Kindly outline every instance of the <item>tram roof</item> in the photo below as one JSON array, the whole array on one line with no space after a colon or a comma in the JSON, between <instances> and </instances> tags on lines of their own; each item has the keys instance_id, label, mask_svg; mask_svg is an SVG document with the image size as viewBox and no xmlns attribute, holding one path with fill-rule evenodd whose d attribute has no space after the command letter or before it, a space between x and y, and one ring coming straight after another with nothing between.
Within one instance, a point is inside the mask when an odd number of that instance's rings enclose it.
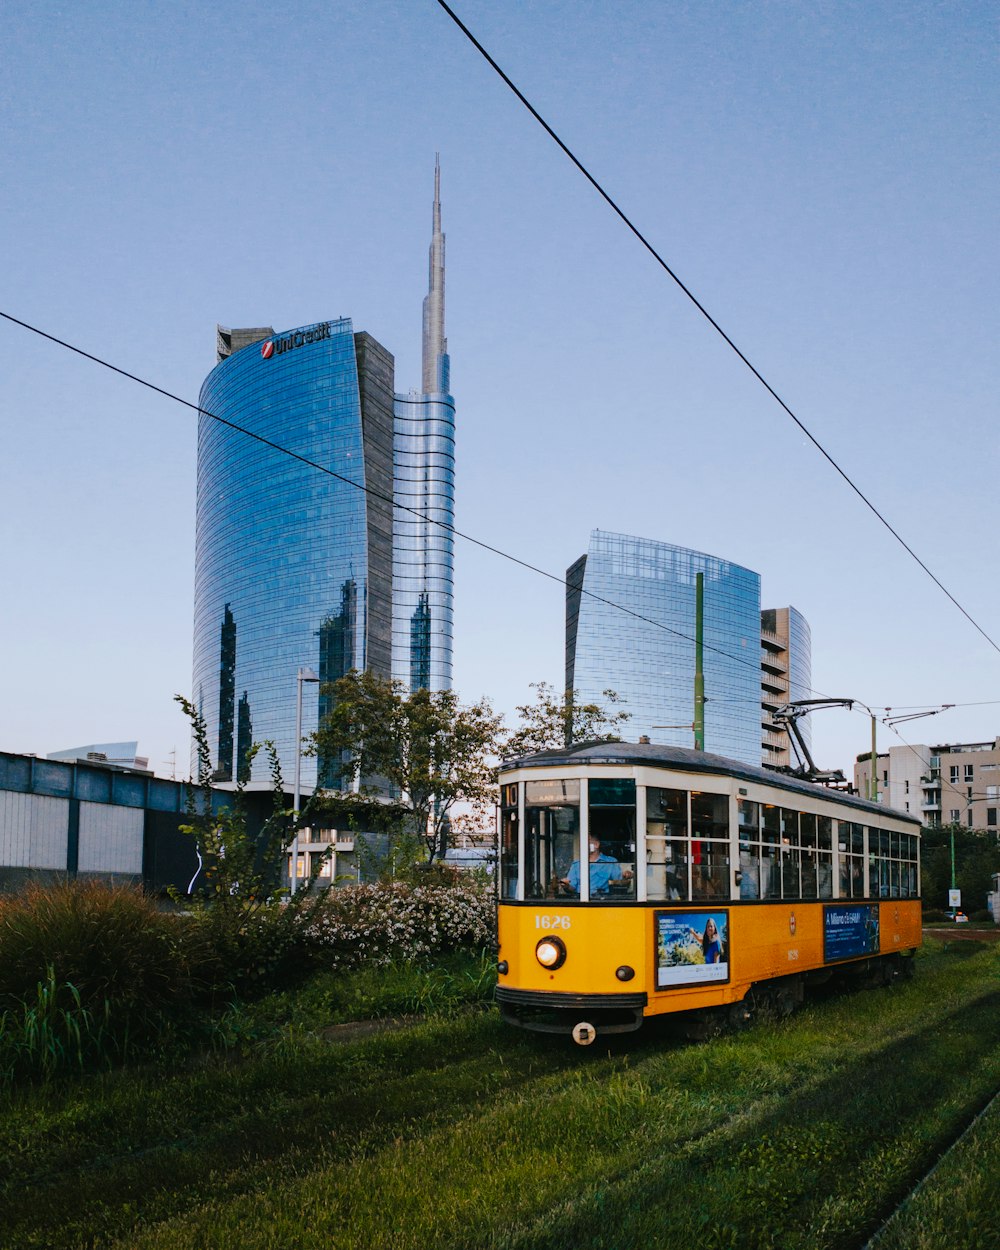
<instances>
[{"instance_id":1,"label":"tram roof","mask_svg":"<svg viewBox=\"0 0 1000 1250\"><path fill-rule=\"evenodd\" d=\"M813 797L825 797L834 802L872 814L888 815L918 825L923 824L916 816L877 803L773 770L690 748L658 744L590 741L503 761L502 770L545 768L560 764L593 764L661 766L689 772L719 774Z\"/></svg>"}]
</instances>

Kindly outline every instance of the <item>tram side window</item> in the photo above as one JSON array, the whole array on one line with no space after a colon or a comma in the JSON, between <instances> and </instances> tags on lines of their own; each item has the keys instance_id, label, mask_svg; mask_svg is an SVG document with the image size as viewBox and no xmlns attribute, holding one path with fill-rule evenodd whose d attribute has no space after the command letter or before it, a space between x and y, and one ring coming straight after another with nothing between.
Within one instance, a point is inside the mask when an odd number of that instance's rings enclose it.
<instances>
[{"instance_id":1,"label":"tram side window","mask_svg":"<svg viewBox=\"0 0 1000 1250\"><path fill-rule=\"evenodd\" d=\"M689 886L688 791L647 786L646 795L647 818L646 829L646 856L647 898L653 901L687 901L690 897Z\"/></svg>"},{"instance_id":2,"label":"tram side window","mask_svg":"<svg viewBox=\"0 0 1000 1250\"><path fill-rule=\"evenodd\" d=\"M797 813L788 809L780 809L781 835L781 866L782 898L795 899L801 897L800 878L801 851L799 846L798 819Z\"/></svg>"},{"instance_id":3,"label":"tram side window","mask_svg":"<svg viewBox=\"0 0 1000 1250\"><path fill-rule=\"evenodd\" d=\"M760 804L747 800L740 800L738 804L739 844L740 859L739 870L740 897L744 899L756 899L760 897Z\"/></svg>"},{"instance_id":4,"label":"tram side window","mask_svg":"<svg viewBox=\"0 0 1000 1250\"><path fill-rule=\"evenodd\" d=\"M518 877L518 830L517 785L504 785L501 794L501 897L511 899L516 898Z\"/></svg>"},{"instance_id":5,"label":"tram side window","mask_svg":"<svg viewBox=\"0 0 1000 1250\"><path fill-rule=\"evenodd\" d=\"M863 850L864 844L863 826L855 822L839 821L838 847L839 853L839 898L860 898L864 896Z\"/></svg>"},{"instance_id":6,"label":"tram side window","mask_svg":"<svg viewBox=\"0 0 1000 1250\"><path fill-rule=\"evenodd\" d=\"M869 827L869 893L871 897L890 898L891 862L889 856L889 831L881 831L874 827Z\"/></svg>"},{"instance_id":7,"label":"tram side window","mask_svg":"<svg viewBox=\"0 0 1000 1250\"><path fill-rule=\"evenodd\" d=\"M879 856L879 896L885 896L882 892L882 879L886 880L890 898L908 898L917 897L917 868L918 840L916 836L889 830L888 835L881 831L878 838ZM888 861L886 870L885 849L888 845Z\"/></svg>"},{"instance_id":8,"label":"tram side window","mask_svg":"<svg viewBox=\"0 0 1000 1250\"><path fill-rule=\"evenodd\" d=\"M600 843L599 859L590 863L590 899L597 902L616 902L635 898L636 822L636 782L631 778L590 779L588 790L590 841Z\"/></svg>"},{"instance_id":9,"label":"tram side window","mask_svg":"<svg viewBox=\"0 0 1000 1250\"><path fill-rule=\"evenodd\" d=\"M781 835L781 820L780 809L774 805L764 804L761 809L761 897L766 899L781 898L781 868L780 857Z\"/></svg>"},{"instance_id":10,"label":"tram side window","mask_svg":"<svg viewBox=\"0 0 1000 1250\"><path fill-rule=\"evenodd\" d=\"M730 893L729 797L725 795L697 792L691 792L691 899L728 898Z\"/></svg>"},{"instance_id":11,"label":"tram side window","mask_svg":"<svg viewBox=\"0 0 1000 1250\"><path fill-rule=\"evenodd\" d=\"M800 871L801 877L801 898L810 900L818 897L817 823L815 815L811 813L799 813L799 830L801 849Z\"/></svg>"},{"instance_id":12,"label":"tram side window","mask_svg":"<svg viewBox=\"0 0 1000 1250\"><path fill-rule=\"evenodd\" d=\"M817 821L817 880L818 898L823 899L829 899L833 897L832 846L833 832L833 819L826 816L818 816Z\"/></svg>"},{"instance_id":13,"label":"tram side window","mask_svg":"<svg viewBox=\"0 0 1000 1250\"><path fill-rule=\"evenodd\" d=\"M572 865L576 862L579 872L580 784L578 780L526 782L525 837L525 899L552 898L561 895L578 893L562 883L570 878Z\"/></svg>"}]
</instances>

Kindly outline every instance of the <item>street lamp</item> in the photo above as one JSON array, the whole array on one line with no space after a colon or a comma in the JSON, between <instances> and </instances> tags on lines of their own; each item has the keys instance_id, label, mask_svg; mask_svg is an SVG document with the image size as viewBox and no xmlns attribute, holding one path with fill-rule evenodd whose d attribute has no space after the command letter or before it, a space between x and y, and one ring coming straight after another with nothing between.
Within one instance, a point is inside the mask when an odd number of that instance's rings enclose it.
<instances>
[{"instance_id":1,"label":"street lamp","mask_svg":"<svg viewBox=\"0 0 1000 1250\"><path fill-rule=\"evenodd\" d=\"M302 714L303 682L318 683L320 679L311 667L299 667L297 674L296 724L293 804L293 839L291 848L290 895L296 892L299 844L299 833L298 826L301 790L301 744L302 732L301 728Z\"/></svg>"}]
</instances>

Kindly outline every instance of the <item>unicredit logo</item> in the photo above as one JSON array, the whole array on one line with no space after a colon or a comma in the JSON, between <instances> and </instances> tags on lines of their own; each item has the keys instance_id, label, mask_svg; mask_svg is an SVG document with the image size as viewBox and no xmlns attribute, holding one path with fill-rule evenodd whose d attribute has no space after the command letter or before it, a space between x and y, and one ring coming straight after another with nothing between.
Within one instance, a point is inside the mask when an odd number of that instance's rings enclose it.
<instances>
[{"instance_id":1,"label":"unicredit logo","mask_svg":"<svg viewBox=\"0 0 1000 1250\"><path fill-rule=\"evenodd\" d=\"M261 354L264 359L268 359L277 354L281 354L304 345L331 338L331 322L317 324L318 325L267 341L262 345Z\"/></svg>"}]
</instances>

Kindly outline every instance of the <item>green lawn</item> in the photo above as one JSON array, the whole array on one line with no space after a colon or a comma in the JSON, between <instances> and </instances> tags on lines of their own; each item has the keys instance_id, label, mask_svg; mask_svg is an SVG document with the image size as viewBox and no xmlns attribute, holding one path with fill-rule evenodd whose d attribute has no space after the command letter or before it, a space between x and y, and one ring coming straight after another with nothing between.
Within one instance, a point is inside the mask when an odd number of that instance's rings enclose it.
<instances>
[{"instance_id":1,"label":"green lawn","mask_svg":"<svg viewBox=\"0 0 1000 1250\"><path fill-rule=\"evenodd\" d=\"M662 1027L589 1051L508 1030L491 1011L430 1023L346 1045L329 1045L307 1031L237 1061L212 1060L173 1075L154 1070L87 1078L8 1098L0 1129L0 1237L2 1247L225 1247L368 1248L655 1248L859 1247L906 1194L944 1146L1000 1086L1000 948L965 942L925 949L914 982L814 1003L791 1020L703 1044L682 1043ZM984 1121L982 1157L996 1163L997 1125ZM943 1250L955 1240L902 1241L884 1244Z\"/></svg>"}]
</instances>

